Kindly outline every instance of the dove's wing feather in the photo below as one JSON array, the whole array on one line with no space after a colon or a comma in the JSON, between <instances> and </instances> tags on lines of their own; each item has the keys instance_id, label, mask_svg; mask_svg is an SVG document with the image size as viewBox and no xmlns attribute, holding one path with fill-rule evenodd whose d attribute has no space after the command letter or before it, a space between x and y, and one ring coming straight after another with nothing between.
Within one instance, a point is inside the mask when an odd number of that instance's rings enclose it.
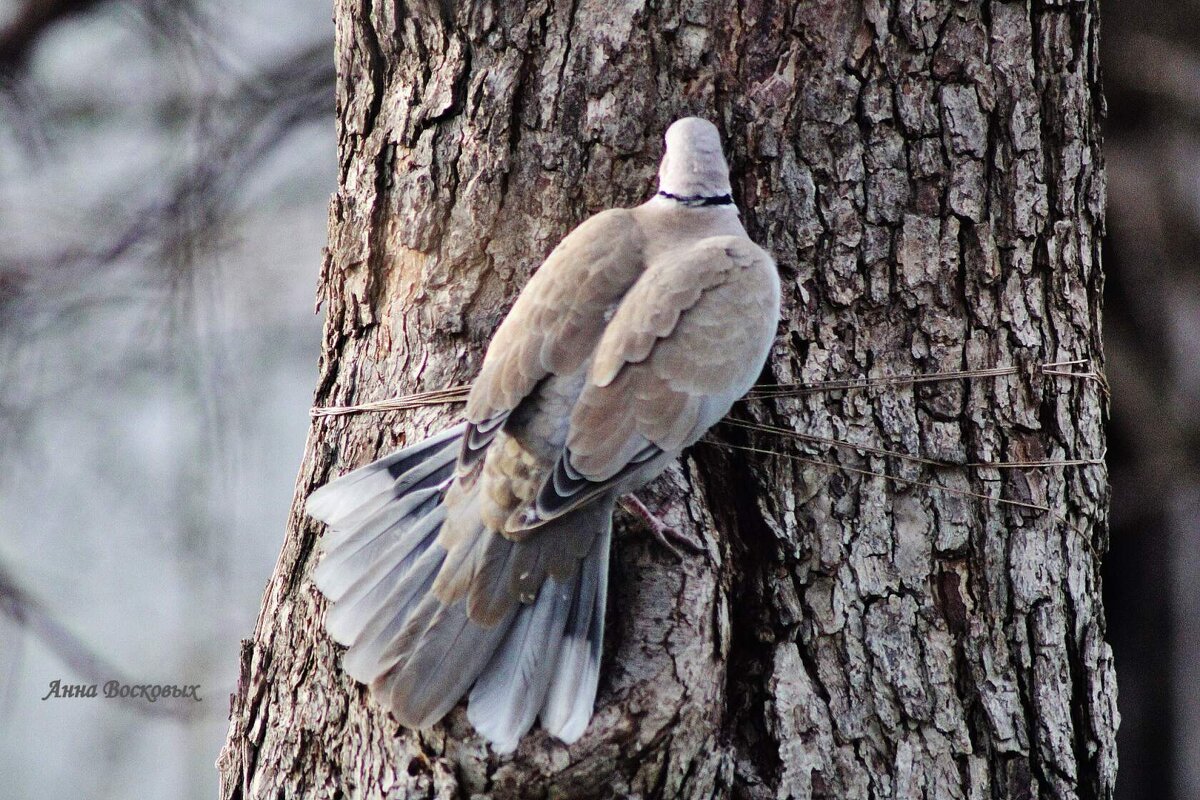
<instances>
[{"instance_id":1,"label":"dove's wing feather","mask_svg":"<svg viewBox=\"0 0 1200 800\"><path fill-rule=\"evenodd\" d=\"M651 477L727 413L733 402L748 390L760 373L773 339L779 315L779 282L774 263L766 253L744 237L722 236L706 238L676 256L654 264L625 297L597 348L586 385L573 409L566 446L535 502L532 527L567 512L601 493L628 490Z\"/></svg>"},{"instance_id":2,"label":"dove's wing feather","mask_svg":"<svg viewBox=\"0 0 1200 800\"><path fill-rule=\"evenodd\" d=\"M458 474L470 474L506 419L533 391L540 381L550 375L566 376L576 373L588 362L614 307L644 271L645 238L634 211L614 208L589 218L563 239L532 277L494 335L469 396L465 414L468 426L460 456Z\"/></svg>"}]
</instances>

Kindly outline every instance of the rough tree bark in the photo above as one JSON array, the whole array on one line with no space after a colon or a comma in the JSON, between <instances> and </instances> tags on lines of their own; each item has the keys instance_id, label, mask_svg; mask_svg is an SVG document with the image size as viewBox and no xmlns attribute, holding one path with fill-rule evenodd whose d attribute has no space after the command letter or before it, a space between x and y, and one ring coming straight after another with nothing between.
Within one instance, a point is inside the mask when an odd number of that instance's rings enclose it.
<instances>
[{"instance_id":1,"label":"rough tree bark","mask_svg":"<svg viewBox=\"0 0 1200 800\"><path fill-rule=\"evenodd\" d=\"M786 290L784 322L765 381L793 382L1020 365L1018 376L750 401L734 413L766 423L956 463L1093 458L1104 452L1102 389L1094 382L1040 375L1037 364L1084 357L1099 365L1103 180L1098 143L1097 2L866 1L783 3L708 0L407 3L337 0L340 185L331 203L330 242L319 291L328 313L316 405L354 403L469 381L503 311L557 239L590 213L648 197L667 123L687 113L711 117L724 130L746 228L777 257ZM245 642L228 742L219 759L224 797L1063 798L1111 797L1115 774L1115 686L1097 580L1109 490L1101 465L1013 470L933 467L847 448L720 432L727 441L831 462L833 466L700 444L653 488L649 501L705 540L710 553L678 564L636 537L618 538L598 712L583 740L568 748L535 731L512 758L497 759L471 733L461 708L425 735L401 730L338 667L339 652L322 631L323 602L307 580L319 531L301 515L302 498L328 478L448 423L451 410L433 409L321 419L312 426L287 536L253 639ZM870 474L874 472L1053 508L1048 514Z\"/></svg>"}]
</instances>

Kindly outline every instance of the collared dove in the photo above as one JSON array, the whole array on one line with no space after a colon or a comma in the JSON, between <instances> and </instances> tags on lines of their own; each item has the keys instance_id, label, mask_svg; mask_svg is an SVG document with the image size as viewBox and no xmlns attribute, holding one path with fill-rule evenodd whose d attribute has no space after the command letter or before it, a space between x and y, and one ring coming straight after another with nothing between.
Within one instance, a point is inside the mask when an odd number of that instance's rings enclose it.
<instances>
[{"instance_id":1,"label":"collared dove","mask_svg":"<svg viewBox=\"0 0 1200 800\"><path fill-rule=\"evenodd\" d=\"M580 738L592 715L599 675L613 506L618 498L649 482L727 413L760 375L779 320L780 282L772 258L748 238L732 202L728 171L716 127L704 120L686 117L668 128L657 196L636 208L607 210L586 220L560 243L530 280L494 336L471 390L462 423L336 480L309 496L306 512L330 525L313 581L332 604L325 623L333 639L349 647L342 664L403 726L420 729L436 723L470 690L468 719L498 752L511 752L539 715L548 733L569 744Z\"/></svg>"}]
</instances>

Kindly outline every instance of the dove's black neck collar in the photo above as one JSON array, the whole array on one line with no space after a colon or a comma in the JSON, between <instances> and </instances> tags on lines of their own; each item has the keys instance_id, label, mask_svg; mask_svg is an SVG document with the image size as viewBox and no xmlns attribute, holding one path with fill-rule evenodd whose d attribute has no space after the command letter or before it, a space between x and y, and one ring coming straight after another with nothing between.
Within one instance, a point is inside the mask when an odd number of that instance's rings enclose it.
<instances>
[{"instance_id":1,"label":"dove's black neck collar","mask_svg":"<svg viewBox=\"0 0 1200 800\"><path fill-rule=\"evenodd\" d=\"M659 190L657 196L676 202L687 207L730 206L734 205L732 196L728 193L721 195L702 195L682 196Z\"/></svg>"}]
</instances>

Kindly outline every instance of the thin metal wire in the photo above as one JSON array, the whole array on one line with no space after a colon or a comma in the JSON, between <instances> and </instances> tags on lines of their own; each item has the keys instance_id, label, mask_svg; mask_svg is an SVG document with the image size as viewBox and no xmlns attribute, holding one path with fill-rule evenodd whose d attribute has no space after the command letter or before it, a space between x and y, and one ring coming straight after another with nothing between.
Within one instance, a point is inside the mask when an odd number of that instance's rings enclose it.
<instances>
[{"instance_id":1,"label":"thin metal wire","mask_svg":"<svg viewBox=\"0 0 1200 800\"><path fill-rule=\"evenodd\" d=\"M798 396L828 391L853 390L971 379L1003 377L1020 374L1020 368L1013 366L963 370L916 374L907 374L869 378L836 380L806 383L760 384L751 389L746 397L750 399L763 399ZM1091 361L1086 358L1041 364L1039 368L1043 375L1096 380L1107 398L1108 392L1107 381L1102 374L1090 369ZM1068 368L1086 366L1086 371L1078 371Z\"/></svg>"},{"instance_id":2,"label":"thin metal wire","mask_svg":"<svg viewBox=\"0 0 1200 800\"><path fill-rule=\"evenodd\" d=\"M747 398L758 399L797 396L828 391L853 390L948 381L975 378L1000 377L1019 374L1017 367L999 367L987 369L943 372L936 373L887 376L871 378L835 380L807 383L762 384L756 386L747 394Z\"/></svg>"},{"instance_id":3,"label":"thin metal wire","mask_svg":"<svg viewBox=\"0 0 1200 800\"><path fill-rule=\"evenodd\" d=\"M851 442L804 433L777 426L726 418L723 423L730 426L786 438L893 458L937 468L1008 469L1091 466L1103 464L1103 459L1079 459L957 463L914 455L863 443ZM820 391L832 391L944 381L1008 376L1020 373L1017 367L997 367L989 369L892 376L870 379L829 381L818 384L790 384L760 385L750 392L745 399L765 399L791 396ZM471 388L470 383L355 405L313 408L310 413L315 418L362 412L406 410L427 406L465 402ZM988 496L818 460L802 456L705 439L708 443L795 459L842 469L985 499L996 499ZM1090 369L1090 360L1079 359L1041 364L1040 369L1044 375L1097 381L1107 396L1107 382L1103 375ZM1033 508L1042 507L1006 501ZM1084 371L1073 369L1082 366Z\"/></svg>"},{"instance_id":4,"label":"thin metal wire","mask_svg":"<svg viewBox=\"0 0 1200 800\"><path fill-rule=\"evenodd\" d=\"M699 443L712 446L776 456L824 468L880 478L890 481L904 483L954 495L983 500L992 503L1046 513L1054 521L1062 524L1074 532L1082 544L1094 558L1098 556L1089 536L1063 514L1045 505L990 496L984 494L902 477L787 453L718 441L706 436Z\"/></svg>"},{"instance_id":5,"label":"thin metal wire","mask_svg":"<svg viewBox=\"0 0 1200 800\"><path fill-rule=\"evenodd\" d=\"M470 384L423 392L355 405L312 408L309 413L313 418L342 415L361 412L405 410L433 405L446 404L465 401L470 390Z\"/></svg>"},{"instance_id":6,"label":"thin metal wire","mask_svg":"<svg viewBox=\"0 0 1200 800\"><path fill-rule=\"evenodd\" d=\"M777 451L723 442L705 438L700 441L705 444L785 458L812 465L867 476L878 477L883 479L931 489L955 495L985 500L990 502L1044 512L1052 512L1048 506L1003 498L998 498L980 493L940 485L925 481L916 480L874 471Z\"/></svg>"},{"instance_id":7,"label":"thin metal wire","mask_svg":"<svg viewBox=\"0 0 1200 800\"><path fill-rule=\"evenodd\" d=\"M955 463L904 453L866 444L849 442L795 431L777 426L725 418L726 425L787 438L895 458L932 467L1013 469L1030 468L1093 466L1103 464L1103 458L1030 461ZM984 369L831 381L809 384L786 384L758 385L748 393L745 399L769 399L796 396L824 391L854 390L947 381L1003 377L1020 374L1019 368L1010 366ZM706 436L701 442L708 445L780 457L820 467L888 480L970 498L1047 513L1053 513L1049 507L1034 503L990 496L985 494L845 465L796 454L720 441ZM465 402L471 388L470 383L355 405L314 408L309 412L313 418L368 412L407 410L426 406ZM1090 359L1043 363L1039 368L1043 375L1095 381L1107 399L1109 393L1107 380L1103 374L1091 369Z\"/></svg>"},{"instance_id":8,"label":"thin metal wire","mask_svg":"<svg viewBox=\"0 0 1200 800\"><path fill-rule=\"evenodd\" d=\"M835 380L814 383L760 384L750 390L745 399L767 399L794 396L825 391L851 390L957 380L1002 377L1019 374L1020 368L1010 366L983 369L889 376L874 378ZM471 384L464 384L355 405L314 408L309 411L312 417L334 416L360 412L404 410L430 405L445 404L464 401L471 390ZM1042 364L1039 369L1044 375L1092 380L1098 382L1107 398L1108 392L1107 380L1102 374L1091 369L1091 362L1088 358ZM1085 372L1069 368L1085 366Z\"/></svg>"},{"instance_id":9,"label":"thin metal wire","mask_svg":"<svg viewBox=\"0 0 1200 800\"><path fill-rule=\"evenodd\" d=\"M804 433L780 427L727 418L721 424L776 435L803 441L856 450L881 456L902 459L910 462L943 468L988 468L1003 469L1049 467L1095 466L1104 463L1102 459L1082 459L992 462L955 462L932 459L861 443L852 442Z\"/></svg>"}]
</instances>

